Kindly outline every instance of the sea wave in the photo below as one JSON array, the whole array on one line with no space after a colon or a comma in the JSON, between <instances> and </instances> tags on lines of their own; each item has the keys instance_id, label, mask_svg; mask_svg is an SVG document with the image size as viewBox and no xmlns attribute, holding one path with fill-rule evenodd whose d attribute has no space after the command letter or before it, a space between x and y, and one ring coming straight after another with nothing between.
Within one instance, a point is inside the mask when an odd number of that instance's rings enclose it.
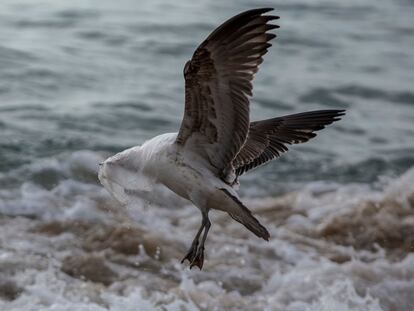
<instances>
[{"instance_id":1,"label":"sea wave","mask_svg":"<svg viewBox=\"0 0 414 311\"><path fill-rule=\"evenodd\" d=\"M165 189L157 189L155 200L148 201L138 198L129 206L122 206L115 202L97 182L97 165L107 154L90 151L80 151L57 158L39 161L1 175L0 180L21 180L20 186L0 190L0 220L2 231L1 240L0 270L3 276L0 286L0 307L9 310L30 310L34 308L45 310L132 310L175 309L196 310L214 310L220 304L220 310L411 310L411 298L414 291L413 217L414 205L414 169L376 189L367 184L338 184L323 182L310 182L297 191L278 196L261 198L247 197L243 199L270 231L271 239L269 243L261 242L242 226L221 213L211 213L213 225L207 244L207 256L203 272L190 270L179 263L199 225L200 217L198 210Z\"/></svg>"}]
</instances>

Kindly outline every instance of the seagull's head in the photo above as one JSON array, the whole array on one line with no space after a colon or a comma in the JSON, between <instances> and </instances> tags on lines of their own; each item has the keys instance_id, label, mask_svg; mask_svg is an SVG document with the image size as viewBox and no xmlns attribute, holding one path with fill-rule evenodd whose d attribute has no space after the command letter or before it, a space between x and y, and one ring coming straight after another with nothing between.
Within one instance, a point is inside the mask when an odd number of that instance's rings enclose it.
<instances>
[{"instance_id":1,"label":"seagull's head","mask_svg":"<svg viewBox=\"0 0 414 311\"><path fill-rule=\"evenodd\" d=\"M122 203L126 204L128 201L128 193L134 190L143 190L146 186L147 182L142 171L141 158L141 150L139 146L138 147L130 148L111 157L99 164L99 171L98 176L101 183L109 193L111 193L113 197Z\"/></svg>"},{"instance_id":2,"label":"seagull's head","mask_svg":"<svg viewBox=\"0 0 414 311\"><path fill-rule=\"evenodd\" d=\"M103 162L99 163L99 171L98 176L99 180L104 187L112 194L117 186L122 186L124 183L125 176L128 176L127 172L133 171L139 169L131 160L132 154L137 152L129 149L116 154L114 156L110 157Z\"/></svg>"}]
</instances>

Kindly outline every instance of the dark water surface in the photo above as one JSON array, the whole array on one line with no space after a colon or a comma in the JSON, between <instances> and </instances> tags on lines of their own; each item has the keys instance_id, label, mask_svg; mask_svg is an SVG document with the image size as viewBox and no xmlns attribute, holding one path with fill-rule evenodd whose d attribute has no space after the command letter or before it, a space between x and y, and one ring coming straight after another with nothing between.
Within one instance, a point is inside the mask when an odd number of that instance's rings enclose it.
<instances>
[{"instance_id":1,"label":"dark water surface","mask_svg":"<svg viewBox=\"0 0 414 311\"><path fill-rule=\"evenodd\" d=\"M181 1L173 4L162 1L1 1L0 17L0 171L6 172L39 159L77 150L116 151L138 144L155 135L178 130L183 110L183 65L196 47L220 22L244 9L266 5L276 7L275 13L281 16L278 35L257 76L252 106L253 120L315 109L348 109L344 120L325 130L312 142L294 148L281 159L247 177L247 182L265 175L267 193L273 193L289 189L289 184L321 180L341 182L376 182L381 175L396 176L414 164L414 57L413 3L406 1L353 1L344 3L331 1L285 1L277 2L231 1Z\"/></svg>"}]
</instances>

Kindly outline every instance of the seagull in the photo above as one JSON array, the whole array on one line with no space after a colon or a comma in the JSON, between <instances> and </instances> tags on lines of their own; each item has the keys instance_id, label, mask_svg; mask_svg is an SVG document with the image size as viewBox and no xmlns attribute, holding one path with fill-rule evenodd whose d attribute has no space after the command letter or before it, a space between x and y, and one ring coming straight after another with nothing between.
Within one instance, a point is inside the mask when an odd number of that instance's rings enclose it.
<instances>
[{"instance_id":1,"label":"seagull","mask_svg":"<svg viewBox=\"0 0 414 311\"><path fill-rule=\"evenodd\" d=\"M205 244L210 227L209 211L213 209L228 213L231 218L242 224L258 237L268 241L270 236L268 231L242 202L237 192L241 175L270 161L288 150L287 145L303 143L316 136L315 132L336 121L345 114L345 110L322 110L305 112L251 122L249 118L249 99L252 95L252 81L268 49L272 45L268 42L277 36L269 31L280 27L272 23L279 16L267 15L273 8L259 8L243 12L229 19L211 33L196 49L191 59L184 65L185 91L185 102L184 115L178 133L168 133L157 136L145 142L140 146L132 147L109 158L100 164L99 179L105 188L117 199L122 202L125 196L139 190L150 191L150 184L162 184L181 197L190 201L200 210L202 217L201 225L194 238L190 248L181 263L188 260L191 268L195 266L201 270L203 266Z\"/></svg>"}]
</instances>

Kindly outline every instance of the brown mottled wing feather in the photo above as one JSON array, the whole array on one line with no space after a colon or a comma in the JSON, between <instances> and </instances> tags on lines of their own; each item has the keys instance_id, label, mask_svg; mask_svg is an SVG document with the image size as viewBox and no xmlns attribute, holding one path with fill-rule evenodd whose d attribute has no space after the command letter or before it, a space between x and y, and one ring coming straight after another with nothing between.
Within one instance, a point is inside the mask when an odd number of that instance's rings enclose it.
<instances>
[{"instance_id":1,"label":"brown mottled wing feather","mask_svg":"<svg viewBox=\"0 0 414 311\"><path fill-rule=\"evenodd\" d=\"M277 157L282 153L288 151L287 145L301 143L305 142L317 135L313 132L323 129L327 125L339 120L345 114L344 110L321 110L301 113L280 117L254 122L250 123L250 128L247 140L245 144L233 162L234 167L238 176Z\"/></svg>"},{"instance_id":2,"label":"brown mottled wing feather","mask_svg":"<svg viewBox=\"0 0 414 311\"><path fill-rule=\"evenodd\" d=\"M221 174L230 165L245 142L249 129L249 103L248 96L252 95L252 80L265 53L271 45L267 42L276 36L266 32L279 26L268 24L268 22L279 17L273 16L264 16L263 14L271 10L266 8L246 11L230 19L215 30L196 50L191 60L184 67L185 85L185 108L184 117L177 138L176 143L195 150L204 156L217 169L216 173Z\"/></svg>"}]
</instances>

